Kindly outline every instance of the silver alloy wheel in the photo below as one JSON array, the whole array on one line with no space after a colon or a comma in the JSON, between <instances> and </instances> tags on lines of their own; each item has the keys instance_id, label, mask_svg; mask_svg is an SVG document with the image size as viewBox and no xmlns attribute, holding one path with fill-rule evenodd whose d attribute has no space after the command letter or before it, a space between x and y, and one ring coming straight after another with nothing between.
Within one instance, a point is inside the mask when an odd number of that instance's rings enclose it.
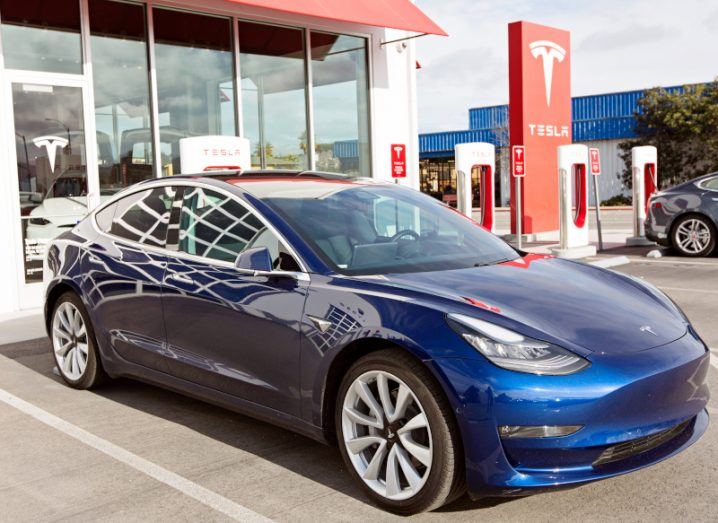
<instances>
[{"instance_id":1,"label":"silver alloy wheel","mask_svg":"<svg viewBox=\"0 0 718 523\"><path fill-rule=\"evenodd\" d=\"M711 240L711 232L707 225L702 221L695 218L687 220L680 224L676 231L675 237L679 247L686 252L693 254L699 253L706 249Z\"/></svg>"},{"instance_id":2,"label":"silver alloy wheel","mask_svg":"<svg viewBox=\"0 0 718 523\"><path fill-rule=\"evenodd\" d=\"M394 501L405 500L417 494L424 485L430 473L433 457L433 444L429 423L424 409L411 389L400 379L386 371L370 371L359 376L350 386L343 401L342 416L342 431L345 448L355 469L367 486L380 495Z\"/></svg>"},{"instance_id":3,"label":"silver alloy wheel","mask_svg":"<svg viewBox=\"0 0 718 523\"><path fill-rule=\"evenodd\" d=\"M83 375L86 369L89 353L89 347L85 323L80 312L74 304L66 301L60 304L55 311L53 319L52 332L53 350L58 367L65 377L73 381L79 380Z\"/></svg>"}]
</instances>

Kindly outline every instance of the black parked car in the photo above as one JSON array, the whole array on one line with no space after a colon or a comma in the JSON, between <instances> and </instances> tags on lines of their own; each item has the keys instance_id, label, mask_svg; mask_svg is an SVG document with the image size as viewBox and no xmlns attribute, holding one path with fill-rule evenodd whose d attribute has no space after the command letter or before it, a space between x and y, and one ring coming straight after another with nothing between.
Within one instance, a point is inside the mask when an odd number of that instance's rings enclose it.
<instances>
[{"instance_id":1,"label":"black parked car","mask_svg":"<svg viewBox=\"0 0 718 523\"><path fill-rule=\"evenodd\" d=\"M718 172L703 176L656 193L649 199L645 227L646 238L665 246L671 246L684 255L693 257L706 256L715 250L718 227Z\"/></svg>"}]
</instances>

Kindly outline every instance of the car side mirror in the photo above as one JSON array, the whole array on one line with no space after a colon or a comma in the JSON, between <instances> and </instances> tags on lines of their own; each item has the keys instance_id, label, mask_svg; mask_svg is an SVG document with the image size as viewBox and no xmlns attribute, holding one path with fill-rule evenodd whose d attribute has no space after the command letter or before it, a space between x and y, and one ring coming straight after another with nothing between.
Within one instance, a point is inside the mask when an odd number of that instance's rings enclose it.
<instances>
[{"instance_id":1,"label":"car side mirror","mask_svg":"<svg viewBox=\"0 0 718 523\"><path fill-rule=\"evenodd\" d=\"M245 271L252 271L262 273L271 272L273 269L271 256L268 247L256 247L254 248L246 249L239 254L235 262L235 266L238 270Z\"/></svg>"}]
</instances>

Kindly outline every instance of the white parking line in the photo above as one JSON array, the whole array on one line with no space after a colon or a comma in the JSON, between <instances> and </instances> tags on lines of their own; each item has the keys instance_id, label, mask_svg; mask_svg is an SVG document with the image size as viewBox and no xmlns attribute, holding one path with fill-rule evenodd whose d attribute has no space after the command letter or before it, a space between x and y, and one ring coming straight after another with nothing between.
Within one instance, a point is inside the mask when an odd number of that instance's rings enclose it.
<instances>
[{"instance_id":1,"label":"white parking line","mask_svg":"<svg viewBox=\"0 0 718 523\"><path fill-rule=\"evenodd\" d=\"M693 265L710 266L718 268L718 263L708 262L701 262L681 260L665 259L666 258L658 259L632 258L632 262L635 263L640 264L644 263L649 264L670 264L689 265Z\"/></svg>"},{"instance_id":2,"label":"white parking line","mask_svg":"<svg viewBox=\"0 0 718 523\"><path fill-rule=\"evenodd\" d=\"M708 294L718 294L718 290L698 289L691 288L671 287L659 286L659 289L663 290L681 292L688 292Z\"/></svg>"},{"instance_id":3,"label":"white parking line","mask_svg":"<svg viewBox=\"0 0 718 523\"><path fill-rule=\"evenodd\" d=\"M711 348L710 361L713 366L717 369L718 369L718 349Z\"/></svg>"},{"instance_id":4,"label":"white parking line","mask_svg":"<svg viewBox=\"0 0 718 523\"><path fill-rule=\"evenodd\" d=\"M246 522L270 522L273 521L251 510L191 481L118 446L68 422L0 388L0 401L77 440L131 467L223 514L236 520Z\"/></svg>"}]
</instances>

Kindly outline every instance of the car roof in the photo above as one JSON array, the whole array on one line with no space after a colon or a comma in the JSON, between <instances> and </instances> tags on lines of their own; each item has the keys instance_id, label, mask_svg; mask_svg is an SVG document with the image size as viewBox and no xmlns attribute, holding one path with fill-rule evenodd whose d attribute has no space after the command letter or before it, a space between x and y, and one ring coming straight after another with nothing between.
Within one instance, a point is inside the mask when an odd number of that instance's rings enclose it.
<instances>
[{"instance_id":1,"label":"car roof","mask_svg":"<svg viewBox=\"0 0 718 523\"><path fill-rule=\"evenodd\" d=\"M240 188L249 193L259 198L289 196L318 197L354 186L374 185L384 183L371 178L354 177L344 174L305 170L251 170L247 171L219 171L173 176L173 179L180 179L195 180L210 179L224 182Z\"/></svg>"}]
</instances>

